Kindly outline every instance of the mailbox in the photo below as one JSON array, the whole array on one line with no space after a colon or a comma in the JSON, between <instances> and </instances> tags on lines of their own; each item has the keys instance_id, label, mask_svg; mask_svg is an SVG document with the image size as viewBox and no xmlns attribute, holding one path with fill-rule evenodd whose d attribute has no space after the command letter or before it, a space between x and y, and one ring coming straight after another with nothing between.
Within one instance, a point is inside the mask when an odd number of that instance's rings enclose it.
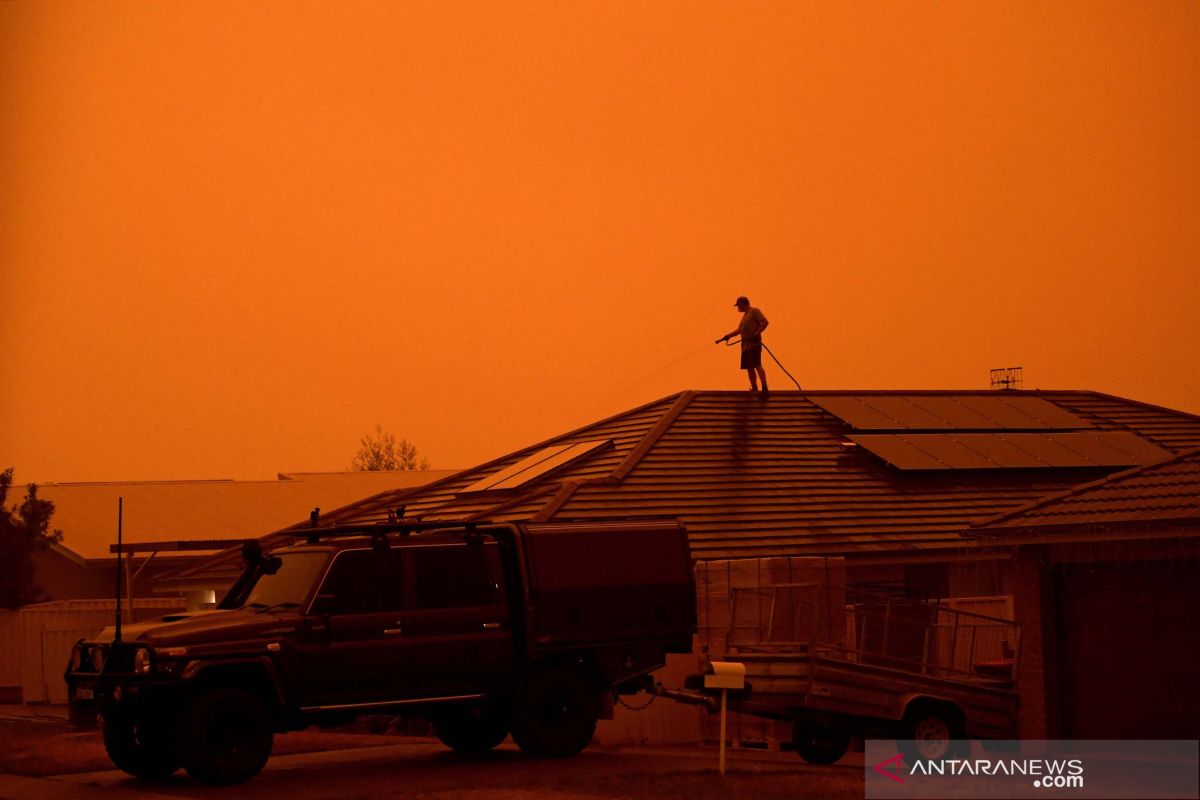
<instances>
[{"instance_id":1,"label":"mailbox","mask_svg":"<svg viewBox=\"0 0 1200 800\"><path fill-rule=\"evenodd\" d=\"M732 662L709 662L705 670L704 689L741 690L745 688L745 677L746 669L744 664Z\"/></svg>"}]
</instances>

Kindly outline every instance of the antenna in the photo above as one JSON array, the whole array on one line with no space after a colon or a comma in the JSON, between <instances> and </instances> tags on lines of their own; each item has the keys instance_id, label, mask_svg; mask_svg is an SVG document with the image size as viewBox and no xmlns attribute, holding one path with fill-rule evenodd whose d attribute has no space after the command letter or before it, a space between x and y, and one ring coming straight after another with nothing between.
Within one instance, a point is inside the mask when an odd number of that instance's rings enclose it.
<instances>
[{"instance_id":1,"label":"antenna","mask_svg":"<svg viewBox=\"0 0 1200 800\"><path fill-rule=\"evenodd\" d=\"M1019 366L990 369L990 382L992 390L1017 389L1023 388L1023 367Z\"/></svg>"},{"instance_id":2,"label":"antenna","mask_svg":"<svg viewBox=\"0 0 1200 800\"><path fill-rule=\"evenodd\" d=\"M122 620L121 605L122 599L121 595L122 577L122 539L123 517L123 497L118 497L118 525L117 548L116 587L116 606L114 642L121 642L121 628Z\"/></svg>"}]
</instances>

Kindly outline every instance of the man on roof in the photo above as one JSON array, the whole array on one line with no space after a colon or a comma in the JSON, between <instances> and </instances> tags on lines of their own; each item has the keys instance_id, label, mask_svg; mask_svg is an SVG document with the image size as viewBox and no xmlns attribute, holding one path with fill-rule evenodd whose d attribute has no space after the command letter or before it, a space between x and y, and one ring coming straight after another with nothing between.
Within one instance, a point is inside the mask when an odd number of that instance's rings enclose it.
<instances>
[{"instance_id":1,"label":"man on roof","mask_svg":"<svg viewBox=\"0 0 1200 800\"><path fill-rule=\"evenodd\" d=\"M723 336L721 341L727 341L735 335L741 335L741 368L747 371L750 384L750 391L758 391L761 379L761 390L764 395L768 392L767 379L761 363L762 347L761 335L769 323L761 310L751 306L747 297L741 296L736 299L735 307L744 314L737 328Z\"/></svg>"}]
</instances>

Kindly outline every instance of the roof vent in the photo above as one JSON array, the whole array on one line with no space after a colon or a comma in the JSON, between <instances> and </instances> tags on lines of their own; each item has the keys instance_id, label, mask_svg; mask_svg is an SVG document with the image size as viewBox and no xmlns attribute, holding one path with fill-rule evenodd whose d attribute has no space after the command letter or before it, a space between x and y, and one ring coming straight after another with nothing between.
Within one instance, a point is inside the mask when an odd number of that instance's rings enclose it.
<instances>
[{"instance_id":1,"label":"roof vent","mask_svg":"<svg viewBox=\"0 0 1200 800\"><path fill-rule=\"evenodd\" d=\"M1023 367L1019 366L1013 367L990 369L990 382L992 390L1021 389L1023 385Z\"/></svg>"}]
</instances>

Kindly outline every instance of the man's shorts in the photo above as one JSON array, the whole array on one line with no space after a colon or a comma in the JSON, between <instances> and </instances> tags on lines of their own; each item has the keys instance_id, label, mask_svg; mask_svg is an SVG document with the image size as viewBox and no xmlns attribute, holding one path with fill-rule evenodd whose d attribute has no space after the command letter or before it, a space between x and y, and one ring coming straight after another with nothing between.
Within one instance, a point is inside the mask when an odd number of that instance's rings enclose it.
<instances>
[{"instance_id":1,"label":"man's shorts","mask_svg":"<svg viewBox=\"0 0 1200 800\"><path fill-rule=\"evenodd\" d=\"M741 369L752 369L761 367L762 344L753 344L742 349L741 354Z\"/></svg>"}]
</instances>

